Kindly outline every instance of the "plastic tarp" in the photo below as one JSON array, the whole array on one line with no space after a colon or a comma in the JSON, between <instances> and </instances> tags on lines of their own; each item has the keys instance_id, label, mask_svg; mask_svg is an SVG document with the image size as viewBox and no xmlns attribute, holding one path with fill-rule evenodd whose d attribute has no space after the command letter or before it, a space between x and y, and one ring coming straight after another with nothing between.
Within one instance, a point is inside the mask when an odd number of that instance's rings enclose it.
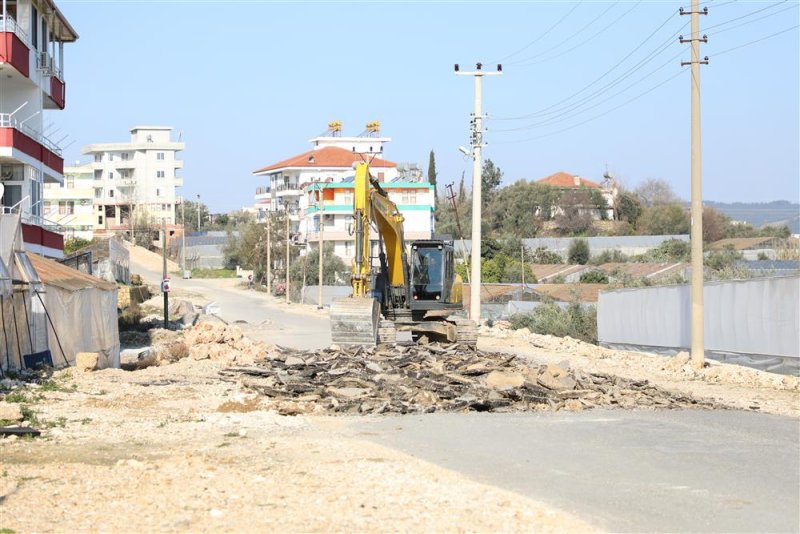
<instances>
[{"instance_id":1,"label":"plastic tarp","mask_svg":"<svg viewBox=\"0 0 800 534\"><path fill-rule=\"evenodd\" d=\"M704 288L704 332L706 353L709 357L756 367L768 368L776 372L796 374L800 365L800 277L792 276L707 283ZM636 347L657 352L688 350L691 344L690 285L678 285L600 292L598 306L598 337L601 344L612 347Z\"/></svg>"},{"instance_id":2,"label":"plastic tarp","mask_svg":"<svg viewBox=\"0 0 800 534\"><path fill-rule=\"evenodd\" d=\"M110 367L118 368L120 364L120 349L117 318L117 292L94 288L88 288L77 291L70 291L54 285L45 285L46 291L41 295L56 331L48 324L48 339L54 363L58 368L66 363L74 365L77 352L95 352L100 354L99 368Z\"/></svg>"}]
</instances>

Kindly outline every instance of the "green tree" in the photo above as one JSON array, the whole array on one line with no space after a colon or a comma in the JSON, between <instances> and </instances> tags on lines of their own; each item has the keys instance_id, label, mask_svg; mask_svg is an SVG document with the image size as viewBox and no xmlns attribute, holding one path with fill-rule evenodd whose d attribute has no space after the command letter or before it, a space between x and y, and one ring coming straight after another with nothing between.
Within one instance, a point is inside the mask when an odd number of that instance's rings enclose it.
<instances>
[{"instance_id":1,"label":"green tree","mask_svg":"<svg viewBox=\"0 0 800 534\"><path fill-rule=\"evenodd\" d=\"M434 151L431 149L429 156L428 173L427 171L428 182L434 186L434 193L435 197L438 196L437 185L437 175L435 159Z\"/></svg>"},{"instance_id":2,"label":"green tree","mask_svg":"<svg viewBox=\"0 0 800 534\"><path fill-rule=\"evenodd\" d=\"M573 239L568 249L568 259L569 263L583 265L587 264L591 256L588 241L584 239Z\"/></svg>"},{"instance_id":3,"label":"green tree","mask_svg":"<svg viewBox=\"0 0 800 534\"><path fill-rule=\"evenodd\" d=\"M661 204L644 209L640 218L638 226L640 233L647 235L681 235L689 233L690 223L688 215L685 209L680 204Z\"/></svg>"},{"instance_id":4,"label":"green tree","mask_svg":"<svg viewBox=\"0 0 800 534\"><path fill-rule=\"evenodd\" d=\"M184 199L184 205L182 208L179 203L175 205L176 216L175 219L178 224L182 224L187 233L198 232L198 209L200 213L200 219L201 229L208 229L210 214L207 205L202 203Z\"/></svg>"},{"instance_id":5,"label":"green tree","mask_svg":"<svg viewBox=\"0 0 800 534\"><path fill-rule=\"evenodd\" d=\"M317 285L319 276L319 253L318 248L310 251L307 255L301 257L292 264L290 273L293 284L299 288L298 284L302 284L304 270L306 278L306 285ZM336 285L347 283L348 268L340 257L334 254L334 249L333 244L326 242L323 265L323 285Z\"/></svg>"},{"instance_id":6,"label":"green tree","mask_svg":"<svg viewBox=\"0 0 800 534\"><path fill-rule=\"evenodd\" d=\"M242 225L235 231L228 231L228 244L224 249L225 260L228 267L233 268L238 265L245 269L253 269L256 281L265 281L267 269L267 223L260 223L250 222ZM273 264L272 275L272 281L278 281L285 280L286 250L285 215L279 212L272 214L270 221L272 230L270 238L270 258ZM289 251L291 261L295 261L299 254L299 248L290 244Z\"/></svg>"},{"instance_id":7,"label":"green tree","mask_svg":"<svg viewBox=\"0 0 800 534\"><path fill-rule=\"evenodd\" d=\"M643 207L641 202L636 194L626 191L620 191L615 200L616 206L615 208L617 219L621 221L625 221L635 226L642 212Z\"/></svg>"},{"instance_id":8,"label":"green tree","mask_svg":"<svg viewBox=\"0 0 800 534\"><path fill-rule=\"evenodd\" d=\"M483 164L481 178L482 192L481 190L483 206L485 206L489 204L494 196L502 180L503 174L499 167L496 166L491 159L487 159Z\"/></svg>"}]
</instances>

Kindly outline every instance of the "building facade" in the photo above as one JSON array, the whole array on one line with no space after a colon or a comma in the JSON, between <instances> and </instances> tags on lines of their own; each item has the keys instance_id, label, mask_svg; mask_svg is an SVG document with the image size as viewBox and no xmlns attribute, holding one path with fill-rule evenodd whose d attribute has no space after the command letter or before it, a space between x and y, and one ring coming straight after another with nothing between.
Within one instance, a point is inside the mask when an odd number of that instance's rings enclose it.
<instances>
[{"instance_id":1,"label":"building facade","mask_svg":"<svg viewBox=\"0 0 800 534\"><path fill-rule=\"evenodd\" d=\"M416 166L398 165L383 158L384 145L392 139L379 135L379 122L369 123L363 135L352 137L341 137L341 123L332 122L326 134L310 139L311 150L254 171L254 175L266 177L266 183L256 189L255 204L250 210L259 222L264 222L273 212L285 212L289 214L290 228L296 242L305 245L307 250L318 246L320 225L319 202L323 201L324 229L324 241L333 244L335 253L348 263L353 259L353 240L349 226L352 222L354 169L357 162L369 161L372 175L384 188L405 217L405 234L407 239L430 239L433 228L433 212L435 204L433 186L426 182Z\"/></svg>"},{"instance_id":2,"label":"building facade","mask_svg":"<svg viewBox=\"0 0 800 534\"><path fill-rule=\"evenodd\" d=\"M185 143L171 140L172 127L158 126L136 126L130 130L131 138L127 143L92 144L82 148L82 153L89 156L92 160L88 164L93 176L94 232L101 235L118 232L132 233L140 229L159 227L165 220L170 231L176 229L175 211L177 198L176 189L184 184L179 172L183 167L183 161L178 158L178 152L185 150Z\"/></svg>"},{"instance_id":3,"label":"building facade","mask_svg":"<svg viewBox=\"0 0 800 534\"><path fill-rule=\"evenodd\" d=\"M615 181L609 174L605 174L602 184L574 175L564 172L558 172L554 174L536 181L536 183L553 187L565 192L571 191L592 190L599 192L606 204L606 208L602 209L592 204L588 204L580 207L580 210L589 213L593 219L606 219L610 220L614 219L614 207L616 204L616 198L618 194L618 187ZM554 206L550 215L553 216L564 211L558 206Z\"/></svg>"},{"instance_id":4,"label":"building facade","mask_svg":"<svg viewBox=\"0 0 800 534\"><path fill-rule=\"evenodd\" d=\"M46 119L51 117L50 113L65 108L64 44L77 41L78 35L52 0L2 0L2 11L0 15L0 183L2 187L2 215L20 216L25 243L33 245L38 251L57 256L61 253L59 246L63 247L63 239L55 233L44 215L43 192L45 184L63 183L64 162L61 148L47 136Z\"/></svg>"},{"instance_id":5,"label":"building facade","mask_svg":"<svg viewBox=\"0 0 800 534\"><path fill-rule=\"evenodd\" d=\"M44 183L44 200L43 207L45 219L62 233L65 239L78 238L91 240L94 235L95 210L93 205L94 189L93 170L87 166L64 167L64 181L60 183Z\"/></svg>"}]
</instances>

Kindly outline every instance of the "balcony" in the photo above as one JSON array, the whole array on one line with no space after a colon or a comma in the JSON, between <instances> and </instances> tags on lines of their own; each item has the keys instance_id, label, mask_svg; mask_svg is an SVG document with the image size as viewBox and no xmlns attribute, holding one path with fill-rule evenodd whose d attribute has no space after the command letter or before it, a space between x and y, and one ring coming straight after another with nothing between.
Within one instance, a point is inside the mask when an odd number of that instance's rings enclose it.
<instances>
[{"instance_id":1,"label":"balcony","mask_svg":"<svg viewBox=\"0 0 800 534\"><path fill-rule=\"evenodd\" d=\"M16 120L10 113L0 113L0 154L15 158L13 151L15 150L42 163L58 176L63 175L63 157L61 148L44 136ZM2 148L11 148L11 154L2 154Z\"/></svg>"},{"instance_id":2,"label":"balcony","mask_svg":"<svg viewBox=\"0 0 800 534\"><path fill-rule=\"evenodd\" d=\"M132 178L123 178L125 179L121 179L117 180L117 186L120 187L135 187L137 183L137 180Z\"/></svg>"},{"instance_id":3,"label":"balcony","mask_svg":"<svg viewBox=\"0 0 800 534\"><path fill-rule=\"evenodd\" d=\"M4 57L4 62L9 64L13 67L21 74L29 78L30 74L29 50L28 39L27 35L11 16L7 16L4 18L0 18L0 47L0 57Z\"/></svg>"},{"instance_id":4,"label":"balcony","mask_svg":"<svg viewBox=\"0 0 800 534\"><path fill-rule=\"evenodd\" d=\"M273 189L278 197L289 196L298 196L302 193L302 189L296 184L277 184Z\"/></svg>"}]
</instances>

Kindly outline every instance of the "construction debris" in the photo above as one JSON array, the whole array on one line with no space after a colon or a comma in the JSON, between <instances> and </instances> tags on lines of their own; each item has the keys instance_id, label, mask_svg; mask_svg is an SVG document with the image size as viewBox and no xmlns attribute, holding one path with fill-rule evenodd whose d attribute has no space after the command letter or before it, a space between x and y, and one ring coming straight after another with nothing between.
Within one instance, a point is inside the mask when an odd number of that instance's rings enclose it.
<instances>
[{"instance_id":1,"label":"construction debris","mask_svg":"<svg viewBox=\"0 0 800 534\"><path fill-rule=\"evenodd\" d=\"M579 410L597 407L644 408L714 408L714 404L663 390L644 380L630 380L599 373L586 373L569 367L566 362L559 365L532 365L512 355L486 352L453 344L430 343L423 346L390 346L347 348L334 347L318 351L301 351L279 347L267 352L267 359L256 361L253 365L230 367L221 371L222 376L240 379L245 387L269 397L276 402L278 411L285 414L316 413L426 413L438 411L480 411Z\"/></svg>"}]
</instances>

